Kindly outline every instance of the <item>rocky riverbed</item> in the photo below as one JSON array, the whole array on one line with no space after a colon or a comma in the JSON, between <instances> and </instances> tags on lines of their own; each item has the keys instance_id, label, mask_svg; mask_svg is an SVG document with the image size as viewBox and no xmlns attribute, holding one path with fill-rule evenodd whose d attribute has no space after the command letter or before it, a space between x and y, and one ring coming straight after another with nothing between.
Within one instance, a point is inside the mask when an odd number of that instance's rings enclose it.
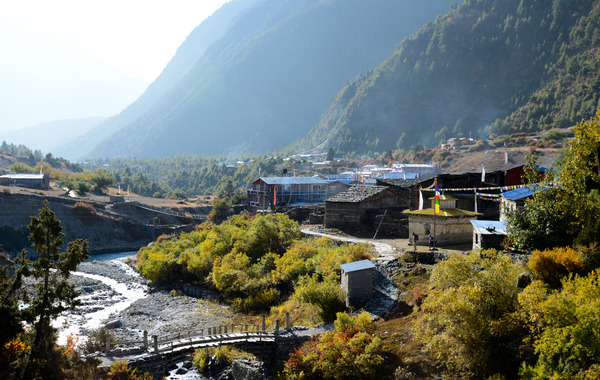
<instances>
[{"instance_id":1,"label":"rocky riverbed","mask_svg":"<svg viewBox=\"0 0 600 380\"><path fill-rule=\"evenodd\" d=\"M223 324L232 319L232 314L228 307L210 301L172 294L168 291L157 290L149 286L148 282L128 265L126 257L105 261L88 261L79 265L76 271L72 273L71 278L77 285L77 290L81 292L81 305L58 322L66 325L61 335L64 339L70 333L81 336L83 341L92 330L101 328L110 322L111 330L118 339L129 340L140 339L145 329L149 336L156 335L162 336L184 330L195 330L200 328Z\"/></svg>"}]
</instances>

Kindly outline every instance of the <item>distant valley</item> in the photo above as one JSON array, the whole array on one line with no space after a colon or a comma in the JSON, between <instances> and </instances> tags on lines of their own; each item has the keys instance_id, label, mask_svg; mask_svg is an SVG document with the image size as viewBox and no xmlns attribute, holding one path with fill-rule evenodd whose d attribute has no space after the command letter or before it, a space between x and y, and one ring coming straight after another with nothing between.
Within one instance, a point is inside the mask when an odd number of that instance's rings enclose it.
<instances>
[{"instance_id":1,"label":"distant valley","mask_svg":"<svg viewBox=\"0 0 600 380\"><path fill-rule=\"evenodd\" d=\"M86 155L85 147L75 146L69 147L73 140L88 133L107 118L96 117L94 118L70 119L38 124L25 128L2 133L0 140L20 145L25 145L31 149L46 152L51 152L55 155L71 159Z\"/></svg>"},{"instance_id":2,"label":"distant valley","mask_svg":"<svg viewBox=\"0 0 600 380\"><path fill-rule=\"evenodd\" d=\"M33 31L20 24L6 20L0 14L0 48L2 52L0 59L0 102L2 109L0 116L0 140L5 139L4 131L21 129L41 123L53 122L59 120L95 117L107 117L119 112L132 102L143 92L148 83L139 78L132 78L109 66L84 48L65 39ZM22 42L18 43L10 37L18 34Z\"/></svg>"}]
</instances>

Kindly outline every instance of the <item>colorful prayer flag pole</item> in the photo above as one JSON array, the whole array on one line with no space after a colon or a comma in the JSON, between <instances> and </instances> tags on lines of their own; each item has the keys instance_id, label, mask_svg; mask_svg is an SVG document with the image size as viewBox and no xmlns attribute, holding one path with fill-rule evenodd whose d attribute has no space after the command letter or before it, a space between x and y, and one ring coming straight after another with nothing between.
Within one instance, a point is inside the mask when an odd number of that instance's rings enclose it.
<instances>
[{"instance_id":1,"label":"colorful prayer flag pole","mask_svg":"<svg viewBox=\"0 0 600 380\"><path fill-rule=\"evenodd\" d=\"M437 182L437 178L435 178L435 204L434 213L435 215L439 215L440 211L440 205L439 190Z\"/></svg>"}]
</instances>

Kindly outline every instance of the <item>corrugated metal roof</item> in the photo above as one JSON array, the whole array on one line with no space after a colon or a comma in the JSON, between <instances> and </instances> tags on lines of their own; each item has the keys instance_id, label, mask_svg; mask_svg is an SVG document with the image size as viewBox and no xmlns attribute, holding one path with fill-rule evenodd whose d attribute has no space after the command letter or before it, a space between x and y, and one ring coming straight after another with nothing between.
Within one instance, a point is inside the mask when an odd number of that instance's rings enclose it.
<instances>
[{"instance_id":1,"label":"corrugated metal roof","mask_svg":"<svg viewBox=\"0 0 600 380\"><path fill-rule=\"evenodd\" d=\"M530 186L526 187L520 188L508 191L503 193L502 196L507 199L514 201L526 198L542 190L551 188L548 186Z\"/></svg>"},{"instance_id":2,"label":"corrugated metal roof","mask_svg":"<svg viewBox=\"0 0 600 380\"><path fill-rule=\"evenodd\" d=\"M481 220L471 220L471 225L472 223L474 229L478 234L489 235L507 235L506 228L506 223L501 221Z\"/></svg>"},{"instance_id":3,"label":"corrugated metal roof","mask_svg":"<svg viewBox=\"0 0 600 380\"><path fill-rule=\"evenodd\" d=\"M345 273L347 273L362 270L370 269L374 269L376 267L375 266L370 260L367 259L363 260L350 263L340 265L340 266Z\"/></svg>"},{"instance_id":4,"label":"corrugated metal roof","mask_svg":"<svg viewBox=\"0 0 600 380\"><path fill-rule=\"evenodd\" d=\"M7 174L0 176L0 178L19 179L42 179L48 176L48 174L30 173L13 173L11 174Z\"/></svg>"},{"instance_id":5,"label":"corrugated metal roof","mask_svg":"<svg viewBox=\"0 0 600 380\"><path fill-rule=\"evenodd\" d=\"M301 185L306 184L321 185L325 185L328 183L324 179L317 177L260 177L259 179L263 181L269 185Z\"/></svg>"},{"instance_id":6,"label":"corrugated metal roof","mask_svg":"<svg viewBox=\"0 0 600 380\"><path fill-rule=\"evenodd\" d=\"M375 178L378 179L408 179L406 180L414 179L418 179L419 177L419 173L407 172L389 172L384 174L377 177Z\"/></svg>"}]
</instances>

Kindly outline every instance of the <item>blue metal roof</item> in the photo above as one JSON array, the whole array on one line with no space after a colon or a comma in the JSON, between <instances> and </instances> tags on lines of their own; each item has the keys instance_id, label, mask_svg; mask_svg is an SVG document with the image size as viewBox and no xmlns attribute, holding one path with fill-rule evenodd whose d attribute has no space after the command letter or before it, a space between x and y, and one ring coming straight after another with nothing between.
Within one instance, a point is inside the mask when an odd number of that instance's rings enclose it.
<instances>
[{"instance_id":1,"label":"blue metal roof","mask_svg":"<svg viewBox=\"0 0 600 380\"><path fill-rule=\"evenodd\" d=\"M364 260L358 261L340 265L340 266L345 273L347 273L362 270L371 269L375 268L375 266L370 260L366 259Z\"/></svg>"},{"instance_id":2,"label":"blue metal roof","mask_svg":"<svg viewBox=\"0 0 600 380\"><path fill-rule=\"evenodd\" d=\"M510 200L515 201L526 198L542 190L550 188L549 186L530 186L526 187L520 188L502 193L503 197Z\"/></svg>"},{"instance_id":3,"label":"blue metal roof","mask_svg":"<svg viewBox=\"0 0 600 380\"><path fill-rule=\"evenodd\" d=\"M409 172L389 172L384 174L377 177L375 178L378 179L418 179L419 177L419 173Z\"/></svg>"},{"instance_id":4,"label":"blue metal roof","mask_svg":"<svg viewBox=\"0 0 600 380\"><path fill-rule=\"evenodd\" d=\"M491 235L507 235L506 228L506 223L501 221L481 220L470 220L473 227L478 234Z\"/></svg>"},{"instance_id":5,"label":"blue metal roof","mask_svg":"<svg viewBox=\"0 0 600 380\"><path fill-rule=\"evenodd\" d=\"M260 177L260 179L269 185L301 185L305 184L324 185L328 182L318 177Z\"/></svg>"}]
</instances>

